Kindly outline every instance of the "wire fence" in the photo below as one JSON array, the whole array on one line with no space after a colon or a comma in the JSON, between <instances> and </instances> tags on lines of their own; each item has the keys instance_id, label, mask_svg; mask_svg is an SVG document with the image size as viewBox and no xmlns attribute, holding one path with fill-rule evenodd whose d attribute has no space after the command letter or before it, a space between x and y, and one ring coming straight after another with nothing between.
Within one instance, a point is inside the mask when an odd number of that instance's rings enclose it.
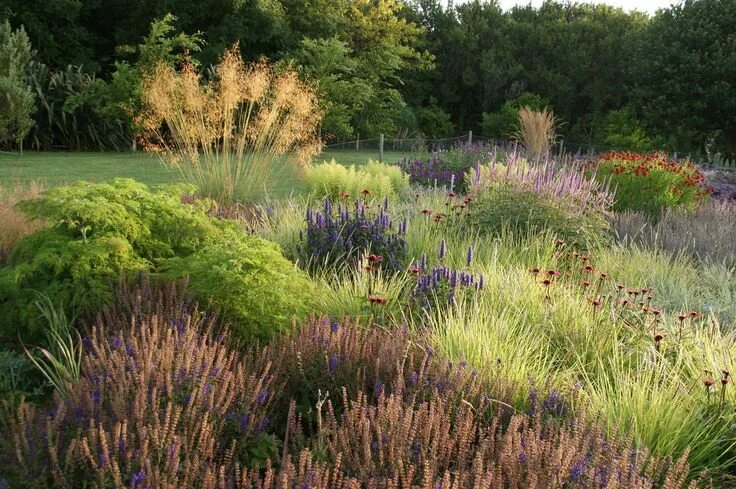
<instances>
[{"instance_id":1,"label":"wire fence","mask_svg":"<svg viewBox=\"0 0 736 489\"><path fill-rule=\"evenodd\" d=\"M374 151L377 158L383 160L384 152L395 152L410 153L425 150L433 151L449 149L459 144L485 144L497 146L506 149L515 149L519 146L516 141L478 136L474 136L471 132L458 136L438 139L424 138L396 138L388 139L383 137L351 140L329 143L324 146L325 150L354 151ZM619 147L596 145L591 143L570 141L559 139L549 153L553 153L558 157L568 157L577 158L585 156L592 156L603 152L623 150ZM736 170L736 159L727 159L718 154L705 158L693 158L690 154L685 155L676 153L669 153L670 158L677 160L692 160L702 167L709 169L725 169Z\"/></svg>"}]
</instances>

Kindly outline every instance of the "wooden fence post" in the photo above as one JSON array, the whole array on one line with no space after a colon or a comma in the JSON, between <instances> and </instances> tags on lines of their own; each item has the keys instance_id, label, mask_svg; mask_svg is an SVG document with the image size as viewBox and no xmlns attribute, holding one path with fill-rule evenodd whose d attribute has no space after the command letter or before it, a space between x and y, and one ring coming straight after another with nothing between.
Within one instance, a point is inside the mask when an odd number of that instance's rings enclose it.
<instances>
[{"instance_id":1,"label":"wooden fence post","mask_svg":"<svg viewBox=\"0 0 736 489\"><path fill-rule=\"evenodd\" d=\"M379 137L379 161L383 163L384 157L384 135L382 132Z\"/></svg>"},{"instance_id":2,"label":"wooden fence post","mask_svg":"<svg viewBox=\"0 0 736 489\"><path fill-rule=\"evenodd\" d=\"M471 129L468 134L468 144L470 145L472 144L473 134Z\"/></svg>"},{"instance_id":3,"label":"wooden fence post","mask_svg":"<svg viewBox=\"0 0 736 489\"><path fill-rule=\"evenodd\" d=\"M358 150L359 148L359 140L360 142L359 136L359 132L356 136L356 144L355 149Z\"/></svg>"}]
</instances>

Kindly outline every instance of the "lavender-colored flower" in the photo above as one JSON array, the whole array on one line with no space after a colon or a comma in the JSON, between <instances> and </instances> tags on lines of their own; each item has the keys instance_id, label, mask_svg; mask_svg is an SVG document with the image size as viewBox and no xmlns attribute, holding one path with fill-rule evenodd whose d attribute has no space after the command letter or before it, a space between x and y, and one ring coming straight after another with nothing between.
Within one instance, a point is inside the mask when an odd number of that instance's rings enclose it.
<instances>
[{"instance_id":1,"label":"lavender-colored flower","mask_svg":"<svg viewBox=\"0 0 736 489\"><path fill-rule=\"evenodd\" d=\"M571 469L569 479L574 482L579 482L582 478L585 473L587 466L587 461L578 461Z\"/></svg>"},{"instance_id":2,"label":"lavender-colored flower","mask_svg":"<svg viewBox=\"0 0 736 489\"><path fill-rule=\"evenodd\" d=\"M259 393L256 398L256 402L260 405L266 404L265 403L268 397L268 392L265 388L259 392Z\"/></svg>"},{"instance_id":3,"label":"lavender-colored flower","mask_svg":"<svg viewBox=\"0 0 736 489\"><path fill-rule=\"evenodd\" d=\"M145 469L140 469L137 473L133 474L133 475L131 479L131 483L132 487L137 489L138 486L141 485L145 484L146 478L146 474L144 470Z\"/></svg>"},{"instance_id":4,"label":"lavender-colored flower","mask_svg":"<svg viewBox=\"0 0 736 489\"><path fill-rule=\"evenodd\" d=\"M374 389L377 395L381 395L381 392L382 394L384 388L383 384L380 379L378 380L377 380L374 386Z\"/></svg>"},{"instance_id":5,"label":"lavender-colored flower","mask_svg":"<svg viewBox=\"0 0 736 489\"><path fill-rule=\"evenodd\" d=\"M442 239L440 244L439 255L439 259L443 261L446 256L447 250L447 247L445 239Z\"/></svg>"},{"instance_id":6,"label":"lavender-colored flower","mask_svg":"<svg viewBox=\"0 0 736 489\"><path fill-rule=\"evenodd\" d=\"M332 353L329 358L328 361L327 368L328 366L328 371L332 372L338 367L339 363L339 358L336 353Z\"/></svg>"},{"instance_id":7,"label":"lavender-colored flower","mask_svg":"<svg viewBox=\"0 0 736 489\"><path fill-rule=\"evenodd\" d=\"M526 463L527 457L525 451L522 450L519 455L519 462L522 463Z\"/></svg>"},{"instance_id":8,"label":"lavender-colored flower","mask_svg":"<svg viewBox=\"0 0 736 489\"><path fill-rule=\"evenodd\" d=\"M469 246L467 251L466 262L467 266L470 266L472 263L474 256L474 251L472 246Z\"/></svg>"}]
</instances>

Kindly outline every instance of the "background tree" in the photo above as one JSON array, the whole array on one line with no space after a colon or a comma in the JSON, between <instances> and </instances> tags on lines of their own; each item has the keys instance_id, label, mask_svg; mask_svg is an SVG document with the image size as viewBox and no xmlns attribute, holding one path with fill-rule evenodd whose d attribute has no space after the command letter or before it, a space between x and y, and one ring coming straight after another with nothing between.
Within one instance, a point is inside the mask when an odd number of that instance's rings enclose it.
<instances>
[{"instance_id":1,"label":"background tree","mask_svg":"<svg viewBox=\"0 0 736 489\"><path fill-rule=\"evenodd\" d=\"M641 37L632 67L635 90L635 103L639 106L646 124L664 138L667 147L674 150L701 152L711 146L732 155L736 154L736 27L736 0L686 0L682 3L659 11Z\"/></svg>"},{"instance_id":2,"label":"background tree","mask_svg":"<svg viewBox=\"0 0 736 489\"><path fill-rule=\"evenodd\" d=\"M33 93L25 80L25 73L34 56L28 36L22 26L17 30L13 30L9 22L6 21L0 24L0 144L10 142L18 143L22 152L22 141L33 125L32 115L35 109Z\"/></svg>"}]
</instances>

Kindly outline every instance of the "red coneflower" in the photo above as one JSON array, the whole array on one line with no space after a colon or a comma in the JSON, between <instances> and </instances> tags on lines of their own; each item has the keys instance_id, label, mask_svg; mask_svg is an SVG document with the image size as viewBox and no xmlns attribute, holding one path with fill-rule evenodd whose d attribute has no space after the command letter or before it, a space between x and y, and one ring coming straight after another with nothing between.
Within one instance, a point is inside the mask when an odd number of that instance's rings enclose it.
<instances>
[{"instance_id":1,"label":"red coneflower","mask_svg":"<svg viewBox=\"0 0 736 489\"><path fill-rule=\"evenodd\" d=\"M372 192L367 188L366 188L361 191L361 192L364 196L368 196L372 194Z\"/></svg>"},{"instance_id":2,"label":"red coneflower","mask_svg":"<svg viewBox=\"0 0 736 489\"><path fill-rule=\"evenodd\" d=\"M588 264L583 267L582 270L589 272L593 272L594 271L594 267L592 265Z\"/></svg>"},{"instance_id":3,"label":"red coneflower","mask_svg":"<svg viewBox=\"0 0 736 489\"><path fill-rule=\"evenodd\" d=\"M387 299L383 297L379 296L370 296L369 299L370 303L375 304L384 305L387 303Z\"/></svg>"},{"instance_id":4,"label":"red coneflower","mask_svg":"<svg viewBox=\"0 0 736 489\"><path fill-rule=\"evenodd\" d=\"M601 305L602 302L600 298L596 297L588 297L587 299L591 304L594 308L596 308Z\"/></svg>"},{"instance_id":5,"label":"red coneflower","mask_svg":"<svg viewBox=\"0 0 736 489\"><path fill-rule=\"evenodd\" d=\"M690 311L689 314L690 317L693 318L698 318L702 316L702 313L701 313L697 311Z\"/></svg>"},{"instance_id":6,"label":"red coneflower","mask_svg":"<svg viewBox=\"0 0 736 489\"><path fill-rule=\"evenodd\" d=\"M565 241L561 239L557 239L555 243L557 246L561 247L566 245L566 243Z\"/></svg>"},{"instance_id":7,"label":"red coneflower","mask_svg":"<svg viewBox=\"0 0 736 489\"><path fill-rule=\"evenodd\" d=\"M439 214L435 214L434 218L433 218L435 222L441 222L444 218L444 214L438 213Z\"/></svg>"},{"instance_id":8,"label":"red coneflower","mask_svg":"<svg viewBox=\"0 0 736 489\"><path fill-rule=\"evenodd\" d=\"M549 279L544 279L539 283L547 287L551 285L552 281Z\"/></svg>"},{"instance_id":9,"label":"red coneflower","mask_svg":"<svg viewBox=\"0 0 736 489\"><path fill-rule=\"evenodd\" d=\"M618 290L622 290L626 287L624 285L620 283L616 283L616 287Z\"/></svg>"},{"instance_id":10,"label":"red coneflower","mask_svg":"<svg viewBox=\"0 0 736 489\"><path fill-rule=\"evenodd\" d=\"M601 272L600 274L600 278L603 280L607 278L608 278L609 274L606 272Z\"/></svg>"},{"instance_id":11,"label":"red coneflower","mask_svg":"<svg viewBox=\"0 0 736 489\"><path fill-rule=\"evenodd\" d=\"M540 268L538 267L533 267L529 269L529 273L530 272L536 275L537 274L540 272Z\"/></svg>"},{"instance_id":12,"label":"red coneflower","mask_svg":"<svg viewBox=\"0 0 736 489\"><path fill-rule=\"evenodd\" d=\"M415 266L413 266L409 269L410 273L417 274L421 273L423 271L421 267Z\"/></svg>"},{"instance_id":13,"label":"red coneflower","mask_svg":"<svg viewBox=\"0 0 736 489\"><path fill-rule=\"evenodd\" d=\"M581 259L584 263L585 262L589 261L591 257L588 255L583 255L582 257L581 255Z\"/></svg>"},{"instance_id":14,"label":"red coneflower","mask_svg":"<svg viewBox=\"0 0 736 489\"><path fill-rule=\"evenodd\" d=\"M368 257L368 261L371 263L382 263L383 261L383 257L378 255L369 255Z\"/></svg>"},{"instance_id":15,"label":"red coneflower","mask_svg":"<svg viewBox=\"0 0 736 489\"><path fill-rule=\"evenodd\" d=\"M581 280L580 283L584 288L588 288L591 284L589 280Z\"/></svg>"},{"instance_id":16,"label":"red coneflower","mask_svg":"<svg viewBox=\"0 0 736 489\"><path fill-rule=\"evenodd\" d=\"M469 196L468 196L464 198L464 203L467 204L471 203L473 200L473 198Z\"/></svg>"},{"instance_id":17,"label":"red coneflower","mask_svg":"<svg viewBox=\"0 0 736 489\"><path fill-rule=\"evenodd\" d=\"M555 270L549 270L545 273L549 276L552 277L557 277L560 275L559 271Z\"/></svg>"},{"instance_id":18,"label":"red coneflower","mask_svg":"<svg viewBox=\"0 0 736 489\"><path fill-rule=\"evenodd\" d=\"M665 338L666 335L663 333L656 333L654 336L654 341L658 343Z\"/></svg>"},{"instance_id":19,"label":"red coneflower","mask_svg":"<svg viewBox=\"0 0 736 489\"><path fill-rule=\"evenodd\" d=\"M448 198L452 199L456 197L456 193L452 191L447 194Z\"/></svg>"},{"instance_id":20,"label":"red coneflower","mask_svg":"<svg viewBox=\"0 0 736 489\"><path fill-rule=\"evenodd\" d=\"M344 199L346 199L350 197L350 194L347 192L344 191L340 193L340 197Z\"/></svg>"}]
</instances>

